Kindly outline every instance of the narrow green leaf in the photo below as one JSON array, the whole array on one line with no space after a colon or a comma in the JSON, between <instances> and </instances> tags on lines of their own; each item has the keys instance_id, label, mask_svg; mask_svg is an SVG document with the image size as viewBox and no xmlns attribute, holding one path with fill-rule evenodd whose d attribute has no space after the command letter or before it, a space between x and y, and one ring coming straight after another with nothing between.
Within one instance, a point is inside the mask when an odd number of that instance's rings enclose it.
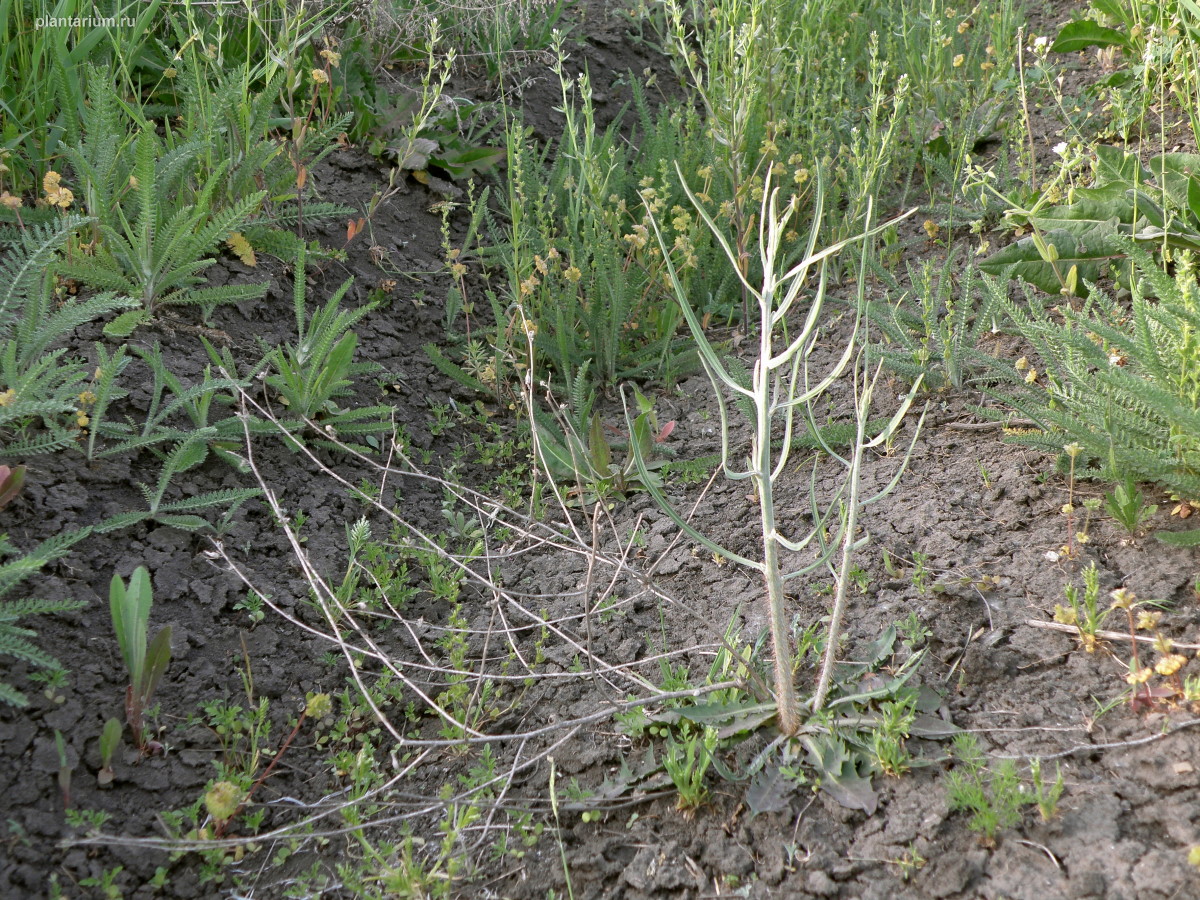
<instances>
[{"instance_id":1,"label":"narrow green leaf","mask_svg":"<svg viewBox=\"0 0 1200 900\"><path fill-rule=\"evenodd\" d=\"M156 634L147 651L143 682L137 688L142 700L143 706L147 706L170 662L172 653L170 644L172 629L170 625L166 625Z\"/></svg>"}]
</instances>

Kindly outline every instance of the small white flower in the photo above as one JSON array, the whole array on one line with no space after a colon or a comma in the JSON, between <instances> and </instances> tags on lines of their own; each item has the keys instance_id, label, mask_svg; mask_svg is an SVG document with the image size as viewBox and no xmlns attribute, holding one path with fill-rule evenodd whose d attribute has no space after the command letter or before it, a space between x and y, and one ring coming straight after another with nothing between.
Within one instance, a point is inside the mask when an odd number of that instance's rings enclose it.
<instances>
[{"instance_id":1,"label":"small white flower","mask_svg":"<svg viewBox=\"0 0 1200 900\"><path fill-rule=\"evenodd\" d=\"M1053 153L1061 157L1065 157L1068 146L1066 142L1060 142L1051 149Z\"/></svg>"}]
</instances>

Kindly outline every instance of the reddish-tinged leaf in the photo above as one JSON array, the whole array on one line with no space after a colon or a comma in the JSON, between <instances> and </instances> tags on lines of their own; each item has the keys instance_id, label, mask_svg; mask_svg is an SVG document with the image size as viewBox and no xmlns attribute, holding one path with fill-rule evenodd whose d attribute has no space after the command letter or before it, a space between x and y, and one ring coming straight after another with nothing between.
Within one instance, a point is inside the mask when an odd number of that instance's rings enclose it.
<instances>
[{"instance_id":1,"label":"reddish-tinged leaf","mask_svg":"<svg viewBox=\"0 0 1200 900\"><path fill-rule=\"evenodd\" d=\"M26 472L26 466L11 467L4 465L0 467L0 509L2 509L16 497L23 488Z\"/></svg>"}]
</instances>

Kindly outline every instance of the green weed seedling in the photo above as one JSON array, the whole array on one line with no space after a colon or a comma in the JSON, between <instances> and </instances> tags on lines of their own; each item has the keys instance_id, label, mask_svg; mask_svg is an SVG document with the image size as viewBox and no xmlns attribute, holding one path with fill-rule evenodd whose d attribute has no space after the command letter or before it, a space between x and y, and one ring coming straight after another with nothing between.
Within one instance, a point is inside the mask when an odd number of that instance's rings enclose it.
<instances>
[{"instance_id":1,"label":"green weed seedling","mask_svg":"<svg viewBox=\"0 0 1200 900\"><path fill-rule=\"evenodd\" d=\"M662 762L665 770L678 792L677 808L681 810L694 810L703 805L708 796L705 779L718 743L718 729L710 727L691 729L682 737L678 739L672 734L668 734Z\"/></svg>"},{"instance_id":2,"label":"green weed seedling","mask_svg":"<svg viewBox=\"0 0 1200 900\"><path fill-rule=\"evenodd\" d=\"M1056 764L1054 782L1048 784L1042 775L1042 762L1040 758L1032 758L1030 762L1030 775L1032 787L1033 801L1037 806L1043 821L1050 821L1057 813L1058 805L1065 788L1061 765Z\"/></svg>"},{"instance_id":3,"label":"green weed seedling","mask_svg":"<svg viewBox=\"0 0 1200 900\"><path fill-rule=\"evenodd\" d=\"M79 883L82 887L94 888L99 892L96 896L102 897L106 900L122 900L125 891L117 884L117 880L123 870L122 865L109 869L104 869L101 875L81 879Z\"/></svg>"},{"instance_id":4,"label":"green weed seedling","mask_svg":"<svg viewBox=\"0 0 1200 900\"><path fill-rule=\"evenodd\" d=\"M963 811L970 813L969 827L980 834L982 842L987 846L995 846L997 832L1020 823L1022 807L1038 801L1024 791L1023 784L1014 760L1001 760L993 766L989 766L975 736L966 732L955 735L953 751L957 767L946 775L946 788L949 808L952 812ZM1043 799L1050 806L1049 794L1043 794ZM1058 803L1055 795L1053 804Z\"/></svg>"},{"instance_id":5,"label":"green weed seedling","mask_svg":"<svg viewBox=\"0 0 1200 900\"><path fill-rule=\"evenodd\" d=\"M1055 608L1054 621L1077 628L1080 642L1084 649L1089 653L1095 652L1099 645L1097 634L1111 610L1110 606L1101 608L1099 601L1099 570L1094 562L1082 571L1084 584L1082 594L1076 585L1070 584L1063 588L1068 605L1057 604Z\"/></svg>"},{"instance_id":6,"label":"green weed seedling","mask_svg":"<svg viewBox=\"0 0 1200 900\"><path fill-rule=\"evenodd\" d=\"M111 718L106 721L99 740L99 747L101 759L101 767L97 776L97 784L101 787L107 787L112 784L115 774L112 765L114 755L121 742L122 728L120 721L115 718Z\"/></svg>"},{"instance_id":7,"label":"green weed seedling","mask_svg":"<svg viewBox=\"0 0 1200 900\"><path fill-rule=\"evenodd\" d=\"M1108 514L1132 535L1136 535L1141 529L1142 525L1156 514L1158 510L1157 504L1147 504L1132 474L1127 474L1122 482L1115 485L1111 493L1105 492L1104 505Z\"/></svg>"},{"instance_id":8,"label":"green weed seedling","mask_svg":"<svg viewBox=\"0 0 1200 900\"><path fill-rule=\"evenodd\" d=\"M127 722L131 729L135 745L143 754L162 750L157 741L147 741L144 731L144 713L171 659L171 625L164 626L147 645L148 624L152 601L152 588L149 574L145 566L139 566L133 573L127 586L118 575L114 575L110 588L110 610L120 650L129 674L125 705Z\"/></svg>"},{"instance_id":9,"label":"green weed seedling","mask_svg":"<svg viewBox=\"0 0 1200 900\"><path fill-rule=\"evenodd\" d=\"M930 591L930 571L927 566L929 556L925 553L916 550L913 554L912 582L918 593L923 596Z\"/></svg>"},{"instance_id":10,"label":"green weed seedling","mask_svg":"<svg viewBox=\"0 0 1200 900\"><path fill-rule=\"evenodd\" d=\"M275 349L268 357L275 371L265 381L276 391L291 416L313 423L320 432L345 438L359 438L391 431L392 407L342 408L338 402L352 394L354 377L378 371L378 364L353 362L358 340L353 327L374 308L369 305L353 310L341 310L341 303L353 280L349 278L336 290L323 307L310 316L306 309L305 251L301 250L296 261L293 299L298 341Z\"/></svg>"},{"instance_id":11,"label":"green weed seedling","mask_svg":"<svg viewBox=\"0 0 1200 900\"><path fill-rule=\"evenodd\" d=\"M547 472L557 481L575 485L571 495L573 502L591 503L596 500L661 486L662 482L659 472L665 463L659 449L674 428L673 420L660 427L654 411L654 403L634 386L632 390L637 410L624 447L610 439L598 412L593 410L594 394L587 393L586 380L588 366L584 365L578 372L568 407L575 415L560 415L556 421L533 408L538 454Z\"/></svg>"},{"instance_id":12,"label":"green weed seedling","mask_svg":"<svg viewBox=\"0 0 1200 900\"><path fill-rule=\"evenodd\" d=\"M69 682L67 670L56 667L52 667L39 671L30 673L29 678L32 681L42 685L42 693L45 698L56 705L64 703L66 698L63 692Z\"/></svg>"},{"instance_id":13,"label":"green weed seedling","mask_svg":"<svg viewBox=\"0 0 1200 900\"><path fill-rule=\"evenodd\" d=\"M112 817L107 811L75 808L66 809L65 820L70 827L80 829L90 835L99 834L105 825Z\"/></svg>"},{"instance_id":14,"label":"green weed seedling","mask_svg":"<svg viewBox=\"0 0 1200 900\"><path fill-rule=\"evenodd\" d=\"M57 779L63 803L64 811L73 808L71 789L74 766L69 758L64 737L60 731L56 729L54 733L56 751L59 763Z\"/></svg>"},{"instance_id":15,"label":"green weed seedling","mask_svg":"<svg viewBox=\"0 0 1200 900\"><path fill-rule=\"evenodd\" d=\"M251 589L245 597L237 602L232 609L236 611L245 611L251 623L252 629L265 619L265 598Z\"/></svg>"}]
</instances>

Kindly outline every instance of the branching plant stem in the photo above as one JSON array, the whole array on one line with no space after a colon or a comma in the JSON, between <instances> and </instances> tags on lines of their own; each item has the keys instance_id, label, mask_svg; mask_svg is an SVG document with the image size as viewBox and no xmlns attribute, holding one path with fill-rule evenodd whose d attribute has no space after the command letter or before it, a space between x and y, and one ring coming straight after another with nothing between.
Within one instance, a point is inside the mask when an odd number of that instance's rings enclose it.
<instances>
[{"instance_id":1,"label":"branching plant stem","mask_svg":"<svg viewBox=\"0 0 1200 900\"><path fill-rule=\"evenodd\" d=\"M684 534L716 553L762 575L766 591L774 659L778 727L785 736L799 733L802 724L793 676L793 651L786 613L785 580L827 566L840 548L842 562L835 573L839 584L820 684L812 709L820 709L828 693L853 554L866 540L855 537L857 510L892 491L900 475L871 499L860 500L858 485L864 451L890 440L914 399L919 381L883 430L872 437L866 433L875 376L870 377L857 350L864 319L865 279L860 275L852 329L838 360L816 376L810 370L810 358L817 340L826 288L826 262L845 247L868 239L897 220L871 228L870 202L863 233L817 250L824 198L820 176L807 244L798 262L791 262L782 248L783 238L799 205L794 195L780 212L778 186L772 186L771 172L765 175L757 238L763 281L755 286L747 281L740 252L676 168L690 201L723 250L742 287L758 304L759 343L750 385L744 384L712 345L671 260L671 250L652 211L649 215L678 301L712 385L721 420L722 466L727 479L751 481L759 502L764 555L759 561L731 551L689 525L652 483L647 490ZM821 441L812 409L849 367L861 387L856 399L856 443L848 460L821 442L821 448L846 468L846 475L823 511L812 494L812 528L796 541L782 536L777 528L775 486L788 461L798 411ZM731 445L730 394L746 414L751 429L749 464L739 469ZM785 572L784 552L795 555L815 546L815 556L795 570ZM789 332L789 318L795 306L803 319L799 328ZM835 536L826 537L826 529L836 514L840 521ZM645 460L634 450L639 472L647 483ZM809 275L816 272L818 282L808 295ZM776 456L774 440L780 431L782 439Z\"/></svg>"}]
</instances>

